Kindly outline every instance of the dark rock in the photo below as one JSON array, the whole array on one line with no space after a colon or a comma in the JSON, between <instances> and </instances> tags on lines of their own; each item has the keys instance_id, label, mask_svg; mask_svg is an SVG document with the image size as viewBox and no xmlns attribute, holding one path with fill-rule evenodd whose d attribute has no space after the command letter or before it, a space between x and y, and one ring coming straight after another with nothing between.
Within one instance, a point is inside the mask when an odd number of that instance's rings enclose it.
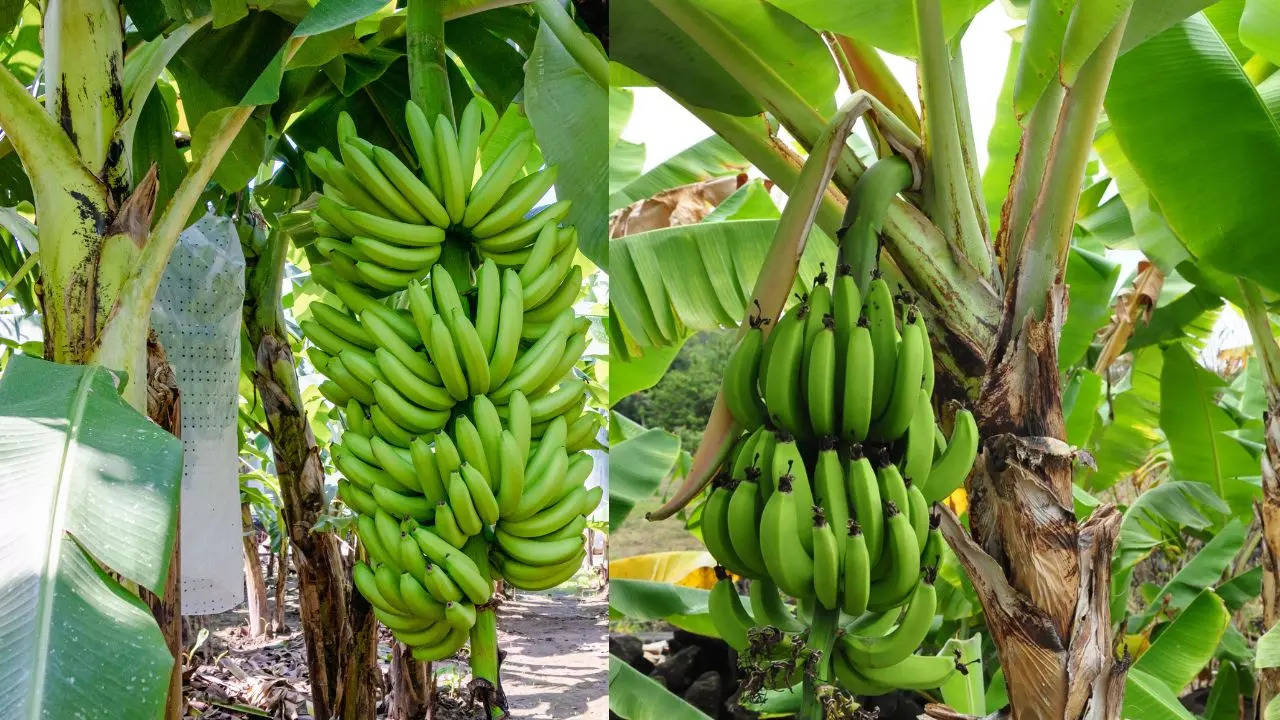
<instances>
[{"instance_id":1,"label":"dark rock","mask_svg":"<svg viewBox=\"0 0 1280 720\"><path fill-rule=\"evenodd\" d=\"M713 670L719 672L727 678L733 678L737 663L732 650L722 639L704 636L677 629L668 645L673 653L686 647L698 647L700 651L697 664L692 668L692 677L696 677L707 671Z\"/></svg>"},{"instance_id":2,"label":"dark rock","mask_svg":"<svg viewBox=\"0 0 1280 720\"><path fill-rule=\"evenodd\" d=\"M916 720L923 712L923 707L915 694L901 691L897 691L886 695L866 698L863 707L870 711L879 710L879 720Z\"/></svg>"},{"instance_id":3,"label":"dark rock","mask_svg":"<svg viewBox=\"0 0 1280 720\"><path fill-rule=\"evenodd\" d=\"M643 651L643 642L638 638L631 635L611 635L609 641L609 648L610 654L620 659L641 673L647 675L653 671L654 667L653 663L646 658Z\"/></svg>"},{"instance_id":4,"label":"dark rock","mask_svg":"<svg viewBox=\"0 0 1280 720\"><path fill-rule=\"evenodd\" d=\"M714 671L707 671L698 676L683 694L682 697L690 704L712 717L718 717L721 713L724 693L721 675Z\"/></svg>"},{"instance_id":5,"label":"dark rock","mask_svg":"<svg viewBox=\"0 0 1280 720\"><path fill-rule=\"evenodd\" d=\"M701 650L696 646L689 646L681 649L663 660L649 675L656 679L661 679L669 690L676 694L681 694L688 688L695 677L693 670Z\"/></svg>"}]
</instances>

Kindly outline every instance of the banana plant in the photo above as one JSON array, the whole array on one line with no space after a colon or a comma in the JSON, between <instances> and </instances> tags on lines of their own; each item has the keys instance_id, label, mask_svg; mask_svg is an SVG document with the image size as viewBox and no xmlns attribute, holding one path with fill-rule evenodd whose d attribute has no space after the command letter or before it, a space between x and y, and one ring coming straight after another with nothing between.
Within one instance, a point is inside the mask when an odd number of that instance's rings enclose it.
<instances>
[{"instance_id":1,"label":"banana plant","mask_svg":"<svg viewBox=\"0 0 1280 720\"><path fill-rule=\"evenodd\" d=\"M969 19L987 3L860 2L616 0L612 59L666 91L789 195L764 261L738 273L697 225L662 246L686 243L701 254L648 253L639 234L611 242L612 339L635 362L651 361L695 331L746 323L741 303L765 292L764 315L774 315L800 267L823 246L806 239L813 226L838 242L846 204L854 207L858 183L891 156L906 157L914 172L885 218L881 270L920 299L935 345L939 394L973 406L984 438L984 452L969 482L968 529L944 513L943 529L975 589L1003 669L1011 715L1061 718L1121 716L1126 686L1171 715L1177 677L1161 684L1140 668L1126 684L1125 667L1110 651L1116 634L1108 586L1123 515L1108 503L1079 504L1073 444L1107 443L1106 484L1154 457L1181 480L1207 472L1215 494L1241 515L1253 497L1241 483L1253 455L1232 438L1248 427L1218 405L1224 389L1178 345L1154 347L1200 331L1217 298L1239 299L1231 274L1243 275L1269 293L1280 288L1280 278L1259 260L1258 228L1274 221L1274 209L1252 193L1274 181L1275 124L1267 110L1272 96L1264 11L1202 2L1171 8L1141 1L1102 5L1068 0L1031 1L990 139L991 162L983 179L976 164L959 39ZM1102 249L1123 243L1140 248L1168 282L1158 309L1105 352L1092 338L1106 321L1121 277ZM685 488L655 519L682 506L710 479L735 428L732 416L717 403ZM832 102L838 82L878 101L867 123L872 149L839 142L833 153L825 135L848 121ZM917 61L922 119L877 52L907 55ZM1114 400L1104 393L1115 350L1137 351L1141 370ZM1210 127L1210 157L1170 153L1168 149ZM1198 402L1203 420L1173 416L1177 402ZM1248 153L1234 123L1248 128L1263 150ZM903 128L923 137L923 150L914 153ZM1124 423L1108 422L1108 410L1127 412ZM1214 185L1215 194L1195 193L1199 185ZM1205 433L1215 451L1204 457Z\"/></svg>"}]
</instances>

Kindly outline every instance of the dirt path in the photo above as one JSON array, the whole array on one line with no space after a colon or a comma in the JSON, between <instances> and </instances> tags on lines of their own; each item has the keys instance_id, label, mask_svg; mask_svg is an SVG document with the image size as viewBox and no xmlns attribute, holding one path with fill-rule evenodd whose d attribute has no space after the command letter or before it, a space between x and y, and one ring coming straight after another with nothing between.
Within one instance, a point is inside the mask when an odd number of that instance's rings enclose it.
<instances>
[{"instance_id":1,"label":"dirt path","mask_svg":"<svg viewBox=\"0 0 1280 720\"><path fill-rule=\"evenodd\" d=\"M601 591L589 593L561 592L557 593L519 593L501 607L499 618L499 647L507 654L502 667L503 683L513 717L539 720L602 719L607 716L607 641L608 635L607 594Z\"/></svg>"}]
</instances>

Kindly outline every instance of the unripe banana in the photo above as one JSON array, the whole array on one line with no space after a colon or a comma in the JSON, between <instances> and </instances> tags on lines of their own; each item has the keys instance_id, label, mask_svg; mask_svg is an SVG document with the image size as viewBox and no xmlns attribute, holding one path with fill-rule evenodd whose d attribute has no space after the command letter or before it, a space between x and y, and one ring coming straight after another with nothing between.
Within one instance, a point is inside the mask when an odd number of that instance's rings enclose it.
<instances>
[{"instance_id":1,"label":"unripe banana","mask_svg":"<svg viewBox=\"0 0 1280 720\"><path fill-rule=\"evenodd\" d=\"M930 396L923 391L918 393L916 407L906 433L906 447L904 453L902 467L904 478L909 479L922 490L927 486L934 454L935 418Z\"/></svg>"},{"instance_id":2,"label":"unripe banana","mask_svg":"<svg viewBox=\"0 0 1280 720\"><path fill-rule=\"evenodd\" d=\"M808 311L807 305L801 304L788 312L770 337L773 342L767 360L768 371L763 379L765 383L764 390L765 405L775 424L793 434L808 435L809 429L805 416L804 401L805 394L800 385L801 368L804 356L804 319Z\"/></svg>"},{"instance_id":3,"label":"unripe banana","mask_svg":"<svg viewBox=\"0 0 1280 720\"><path fill-rule=\"evenodd\" d=\"M743 605L733 582L724 568L718 565L715 571L718 578L708 597L708 607L713 624L719 634L734 650L741 652L748 650L748 632L755 622Z\"/></svg>"},{"instance_id":4,"label":"unripe banana","mask_svg":"<svg viewBox=\"0 0 1280 720\"><path fill-rule=\"evenodd\" d=\"M800 531L797 521L796 502L792 491L790 474L785 474L778 479L777 491L770 496L762 512L760 526L760 533L762 554L770 577L784 592L797 598L810 597L813 591L813 559L800 540Z\"/></svg>"},{"instance_id":5,"label":"unripe banana","mask_svg":"<svg viewBox=\"0 0 1280 720\"><path fill-rule=\"evenodd\" d=\"M846 535L844 539L844 549L842 565L843 581L842 610L852 617L860 617L866 610L869 598L870 580L870 560L865 537L856 518L848 521Z\"/></svg>"},{"instance_id":6,"label":"unripe banana","mask_svg":"<svg viewBox=\"0 0 1280 720\"><path fill-rule=\"evenodd\" d=\"M444 188L441 169L435 151L434 135L430 121L420 107L410 100L406 107L406 122L416 155L421 165L422 175L433 194L437 197L443 197ZM442 228L445 224L439 224Z\"/></svg>"},{"instance_id":7,"label":"unripe banana","mask_svg":"<svg viewBox=\"0 0 1280 720\"><path fill-rule=\"evenodd\" d=\"M880 418L888 404L893 389L897 356L897 330L892 295L887 283L882 277L875 277L870 285L864 307L869 323L869 332L873 347L874 367L874 378L871 411L871 418Z\"/></svg>"},{"instance_id":8,"label":"unripe banana","mask_svg":"<svg viewBox=\"0 0 1280 720\"><path fill-rule=\"evenodd\" d=\"M471 536L479 534L482 530L484 525L471 498L470 492L467 484L463 479L460 472L456 471L450 474L446 483L446 493L449 505L454 515L457 524L464 534Z\"/></svg>"},{"instance_id":9,"label":"unripe banana","mask_svg":"<svg viewBox=\"0 0 1280 720\"><path fill-rule=\"evenodd\" d=\"M871 584L868 607L873 610L881 610L901 604L919 580L920 547L913 529L907 516L898 510L894 503L886 501L886 539L881 562L887 569L885 576ZM918 646L918 641L912 648Z\"/></svg>"},{"instance_id":10,"label":"unripe banana","mask_svg":"<svg viewBox=\"0 0 1280 720\"><path fill-rule=\"evenodd\" d=\"M794 509L798 538L806 551L812 551L811 510L813 503L812 488L804 461L794 438L788 435L780 435L772 455L772 473L775 480L774 486L778 488L784 475L788 476L794 499Z\"/></svg>"},{"instance_id":11,"label":"unripe banana","mask_svg":"<svg viewBox=\"0 0 1280 720\"><path fill-rule=\"evenodd\" d=\"M865 440L868 434L871 420L875 378L875 361L873 344L865 317L858 320L858 324L849 331L847 343L843 348L844 363L841 367L841 421L840 434L846 439L857 443Z\"/></svg>"},{"instance_id":12,"label":"unripe banana","mask_svg":"<svg viewBox=\"0 0 1280 720\"><path fill-rule=\"evenodd\" d=\"M472 190L469 197L466 211L462 219L463 227L473 227L484 218L500 201L504 192L509 188L523 169L533 147L532 139L526 136L521 136L511 143L488 168Z\"/></svg>"},{"instance_id":13,"label":"unripe banana","mask_svg":"<svg viewBox=\"0 0 1280 720\"><path fill-rule=\"evenodd\" d=\"M764 577L767 573L760 547L759 529L760 511L760 495L758 483L761 472L757 467L749 467L732 492L727 509L727 528L730 544L737 556L751 572L751 577Z\"/></svg>"},{"instance_id":14,"label":"unripe banana","mask_svg":"<svg viewBox=\"0 0 1280 720\"><path fill-rule=\"evenodd\" d=\"M923 490L925 500L929 502L937 502L947 497L964 482L972 468L979 444L978 429L971 413L963 409L956 413L952 433L946 444L946 449L938 460L933 463L929 476L929 482Z\"/></svg>"},{"instance_id":15,"label":"unripe banana","mask_svg":"<svg viewBox=\"0 0 1280 720\"><path fill-rule=\"evenodd\" d=\"M923 344L928 341L924 336L923 325L918 312L913 308L909 313L899 345L892 390L888 403L882 415L874 419L871 429L871 437L881 441L895 441L906 431L918 403L918 397L922 391L924 349Z\"/></svg>"},{"instance_id":16,"label":"unripe banana","mask_svg":"<svg viewBox=\"0 0 1280 720\"><path fill-rule=\"evenodd\" d=\"M821 438L813 479L813 489L816 503L823 509L827 521L839 538L847 526L849 518L849 502L844 481L844 469L837 452L835 438L828 435ZM843 557L843 542L839 542L840 552Z\"/></svg>"},{"instance_id":17,"label":"unripe banana","mask_svg":"<svg viewBox=\"0 0 1280 720\"><path fill-rule=\"evenodd\" d=\"M706 502L702 511L701 532L703 541L714 559L737 575L750 576L751 572L747 562L739 556L732 545L729 513L732 491L729 486L732 481L724 476L718 476L711 484Z\"/></svg>"},{"instance_id":18,"label":"unripe banana","mask_svg":"<svg viewBox=\"0 0 1280 720\"><path fill-rule=\"evenodd\" d=\"M438 115L434 123L433 134L436 157L442 174L444 204L452 224L461 220L465 209L466 194L470 187L469 173L465 178L456 132L452 122L443 115Z\"/></svg>"},{"instance_id":19,"label":"unripe banana","mask_svg":"<svg viewBox=\"0 0 1280 720\"><path fill-rule=\"evenodd\" d=\"M469 195L473 185L482 130L483 119L480 105L478 99L474 97L468 103L459 117L458 128L458 151L462 173L464 191Z\"/></svg>"},{"instance_id":20,"label":"unripe banana","mask_svg":"<svg viewBox=\"0 0 1280 720\"><path fill-rule=\"evenodd\" d=\"M828 522L821 507L815 507L813 511L812 535L813 539L813 594L820 604L828 609L836 609L838 605L840 565L838 544L832 528Z\"/></svg>"},{"instance_id":21,"label":"unripe banana","mask_svg":"<svg viewBox=\"0 0 1280 720\"><path fill-rule=\"evenodd\" d=\"M753 615L759 624L768 625L775 627L784 632L800 632L805 626L796 619L789 608L785 605L777 586L767 577L752 579L750 590L750 597Z\"/></svg>"},{"instance_id":22,"label":"unripe banana","mask_svg":"<svg viewBox=\"0 0 1280 720\"><path fill-rule=\"evenodd\" d=\"M491 238L519 224L521 220L547 192L555 184L557 169L553 166L524 177L512 184L497 205L481 220L472 229L473 236L480 239ZM490 246L490 249L502 251L516 248L500 248ZM548 209L544 209L539 214L545 213Z\"/></svg>"},{"instance_id":23,"label":"unripe banana","mask_svg":"<svg viewBox=\"0 0 1280 720\"><path fill-rule=\"evenodd\" d=\"M837 431L835 378L836 372L834 321L833 315L827 314L822 319L821 324L808 348L805 377L807 394L808 416L813 432L821 436L831 435Z\"/></svg>"},{"instance_id":24,"label":"unripe banana","mask_svg":"<svg viewBox=\"0 0 1280 720\"><path fill-rule=\"evenodd\" d=\"M455 548L460 549L465 545L470 537L462 531L450 506L446 500L437 501L434 522L432 528L442 539Z\"/></svg>"},{"instance_id":25,"label":"unripe banana","mask_svg":"<svg viewBox=\"0 0 1280 720\"><path fill-rule=\"evenodd\" d=\"M916 585L906 609L897 627L886 636L869 638L845 634L839 641L845 654L852 663L859 667L885 668L902 661L918 648L930 629L936 608L935 569L927 567L922 578Z\"/></svg>"},{"instance_id":26,"label":"unripe banana","mask_svg":"<svg viewBox=\"0 0 1280 720\"><path fill-rule=\"evenodd\" d=\"M732 353L727 364L722 388L726 404L731 414L738 423L749 429L761 426L765 419L765 409L757 391L759 372L764 342L761 319L757 316L750 321L750 327Z\"/></svg>"}]
</instances>

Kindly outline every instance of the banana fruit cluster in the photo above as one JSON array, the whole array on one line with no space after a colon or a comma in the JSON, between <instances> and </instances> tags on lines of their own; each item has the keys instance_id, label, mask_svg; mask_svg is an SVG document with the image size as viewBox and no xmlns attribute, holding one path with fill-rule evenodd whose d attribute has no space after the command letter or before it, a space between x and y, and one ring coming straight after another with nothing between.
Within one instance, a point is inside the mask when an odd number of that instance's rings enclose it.
<instances>
[{"instance_id":1,"label":"banana fruit cluster","mask_svg":"<svg viewBox=\"0 0 1280 720\"><path fill-rule=\"evenodd\" d=\"M584 486L594 464L589 453L604 417L586 410L587 385L573 370L587 348L589 322L571 309L583 285L575 230L558 226L568 206L560 202L525 217L553 183L554 169L523 173L534 143L527 134L498 149L484 146L498 137L485 129L479 105L474 102L462 113L458 127L442 115L431 125L416 104L408 104L407 119L420 170L415 172L390 152L359 138L345 114L337 124L342 159L322 151L306 156L309 167L325 184L313 214L312 277L332 295L311 303L300 322L312 364L325 376L319 391L343 411L344 431L330 452L340 474L339 497L357 514L356 529L368 561L355 564L353 581L381 621L423 661L449 657L467 641L480 608L491 601L494 577L520 589L541 590L560 584L577 572L585 555L583 530L604 491ZM482 149L497 156L483 173L474 172Z\"/></svg>"},{"instance_id":2,"label":"banana fruit cluster","mask_svg":"<svg viewBox=\"0 0 1280 720\"><path fill-rule=\"evenodd\" d=\"M932 624L937 599L933 582L944 544L930 508L962 484L977 454L978 432L971 413L958 411L950 439L944 439L932 407L933 364L928 333L918 310L893 297L884 278L872 277L864 304L848 265L839 267L831 289L821 272L811 293L787 311L766 339L763 319L756 318L728 362L722 390L729 410L746 432L711 485L702 514L702 534L710 553L729 571L752 580L749 612L726 575L711 593L712 615L725 638L738 650L747 649L750 628L769 625L790 633L807 626L806 617L793 615L779 593L798 599L800 607L839 611L845 619L832 660L837 681L855 694L877 694L876 688L935 688L956 666L951 658L914 655Z\"/></svg>"}]
</instances>

